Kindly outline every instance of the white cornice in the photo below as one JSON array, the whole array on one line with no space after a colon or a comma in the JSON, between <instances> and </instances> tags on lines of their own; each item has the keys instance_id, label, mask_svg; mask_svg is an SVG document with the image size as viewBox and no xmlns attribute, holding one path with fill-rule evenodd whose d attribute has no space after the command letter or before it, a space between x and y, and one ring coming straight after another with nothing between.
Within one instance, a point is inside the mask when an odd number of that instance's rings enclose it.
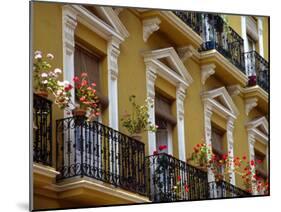
<instances>
[{"instance_id":1,"label":"white cornice","mask_svg":"<svg viewBox=\"0 0 281 212\"><path fill-rule=\"evenodd\" d=\"M152 18L146 19L142 21L143 27L143 38L144 42L147 42L148 39L153 32L157 31L160 27L159 24L160 26L161 21L158 17L154 17Z\"/></svg>"},{"instance_id":2,"label":"white cornice","mask_svg":"<svg viewBox=\"0 0 281 212\"><path fill-rule=\"evenodd\" d=\"M188 36L191 41L198 46L195 47L199 47L203 42L202 38L193 30L185 23L179 18L171 11L160 11L160 14L165 18L178 29L183 33Z\"/></svg>"},{"instance_id":3,"label":"white cornice","mask_svg":"<svg viewBox=\"0 0 281 212\"><path fill-rule=\"evenodd\" d=\"M227 72L233 76L238 80L241 82L242 86L246 86L248 82L248 77L239 69L234 65L226 58L217 51L218 50L212 49L214 50L205 51L201 52L200 55L200 61L202 62L205 60L214 58L216 62L216 64L220 64L224 69Z\"/></svg>"}]
</instances>

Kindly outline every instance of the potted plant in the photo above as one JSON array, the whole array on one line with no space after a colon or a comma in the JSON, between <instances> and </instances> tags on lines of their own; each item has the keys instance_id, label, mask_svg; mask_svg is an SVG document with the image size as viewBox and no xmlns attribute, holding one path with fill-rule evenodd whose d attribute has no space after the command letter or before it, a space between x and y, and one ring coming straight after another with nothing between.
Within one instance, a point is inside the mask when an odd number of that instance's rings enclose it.
<instances>
[{"instance_id":1,"label":"potted plant","mask_svg":"<svg viewBox=\"0 0 281 212\"><path fill-rule=\"evenodd\" d=\"M33 73L34 85L35 93L40 96L44 97L48 97L48 89L52 88L56 82L56 73L52 72L50 72L51 66L49 62L47 62L53 60L54 56L52 54L48 53L46 56L47 60L44 60L43 56L41 51L35 51L34 54Z\"/></svg>"},{"instance_id":2,"label":"potted plant","mask_svg":"<svg viewBox=\"0 0 281 212\"><path fill-rule=\"evenodd\" d=\"M100 115L99 99L96 93L96 83L94 82L89 82L87 73L82 73L80 77L76 76L73 78L75 90L76 97L78 102L72 112L74 116L86 116L88 117L87 121L92 121L92 120Z\"/></svg>"},{"instance_id":3,"label":"potted plant","mask_svg":"<svg viewBox=\"0 0 281 212\"><path fill-rule=\"evenodd\" d=\"M148 110L153 107L153 101L150 97L145 100L146 103L144 105L140 105L136 104L136 100L135 102L136 96L132 94L129 98L129 102L131 103L132 108L132 112L133 113L129 114L125 111L125 113L121 119L122 125L122 126L126 128L130 134L130 136L138 140L142 140L140 134L144 131L150 131L155 132L157 128L157 126L151 123L153 122L149 121L149 117Z\"/></svg>"},{"instance_id":4,"label":"potted plant","mask_svg":"<svg viewBox=\"0 0 281 212\"><path fill-rule=\"evenodd\" d=\"M251 86L255 86L257 84L256 75L253 75L248 77L249 81L248 79L248 85Z\"/></svg>"},{"instance_id":5,"label":"potted plant","mask_svg":"<svg viewBox=\"0 0 281 212\"><path fill-rule=\"evenodd\" d=\"M71 94L70 90L74 87L67 81L59 81L59 78L62 72L61 69L57 68L53 69L55 70L50 69L53 68L49 62L53 60L54 56L50 53L46 54L46 59L43 58L43 55L41 51L35 51L34 55L33 72L34 85L35 93L40 96L46 98L51 94L54 96L55 100L55 104L61 109L65 109L69 107L69 106Z\"/></svg>"}]
</instances>

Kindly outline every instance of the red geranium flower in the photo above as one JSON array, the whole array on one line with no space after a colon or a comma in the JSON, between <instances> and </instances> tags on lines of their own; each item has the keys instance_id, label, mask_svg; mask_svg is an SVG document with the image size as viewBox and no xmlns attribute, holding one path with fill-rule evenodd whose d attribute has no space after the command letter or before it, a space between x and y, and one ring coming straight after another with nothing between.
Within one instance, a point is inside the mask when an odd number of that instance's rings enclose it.
<instances>
[{"instance_id":1,"label":"red geranium flower","mask_svg":"<svg viewBox=\"0 0 281 212\"><path fill-rule=\"evenodd\" d=\"M257 163L260 164L262 163L262 160L257 160Z\"/></svg>"},{"instance_id":2,"label":"red geranium flower","mask_svg":"<svg viewBox=\"0 0 281 212\"><path fill-rule=\"evenodd\" d=\"M157 153L159 152L155 150L154 152L153 150L153 155L159 154Z\"/></svg>"},{"instance_id":3,"label":"red geranium flower","mask_svg":"<svg viewBox=\"0 0 281 212\"><path fill-rule=\"evenodd\" d=\"M160 151L167 149L167 146L165 145L160 145L159 148Z\"/></svg>"},{"instance_id":4,"label":"red geranium flower","mask_svg":"<svg viewBox=\"0 0 281 212\"><path fill-rule=\"evenodd\" d=\"M83 72L81 75L81 77L87 77L88 76L86 72Z\"/></svg>"},{"instance_id":5,"label":"red geranium flower","mask_svg":"<svg viewBox=\"0 0 281 212\"><path fill-rule=\"evenodd\" d=\"M78 82L79 81L79 77L75 76L73 79L74 82Z\"/></svg>"},{"instance_id":6,"label":"red geranium flower","mask_svg":"<svg viewBox=\"0 0 281 212\"><path fill-rule=\"evenodd\" d=\"M227 154L223 154L222 157L223 160L226 160L227 158Z\"/></svg>"},{"instance_id":7,"label":"red geranium flower","mask_svg":"<svg viewBox=\"0 0 281 212\"><path fill-rule=\"evenodd\" d=\"M251 160L250 163L251 166L254 166L255 164L254 160Z\"/></svg>"},{"instance_id":8,"label":"red geranium flower","mask_svg":"<svg viewBox=\"0 0 281 212\"><path fill-rule=\"evenodd\" d=\"M177 179L179 182L181 180L181 176L178 176Z\"/></svg>"},{"instance_id":9,"label":"red geranium flower","mask_svg":"<svg viewBox=\"0 0 281 212\"><path fill-rule=\"evenodd\" d=\"M185 185L184 187L186 192L189 192L189 189L188 185Z\"/></svg>"},{"instance_id":10,"label":"red geranium flower","mask_svg":"<svg viewBox=\"0 0 281 212\"><path fill-rule=\"evenodd\" d=\"M242 159L245 160L248 158L245 156L243 156Z\"/></svg>"}]
</instances>

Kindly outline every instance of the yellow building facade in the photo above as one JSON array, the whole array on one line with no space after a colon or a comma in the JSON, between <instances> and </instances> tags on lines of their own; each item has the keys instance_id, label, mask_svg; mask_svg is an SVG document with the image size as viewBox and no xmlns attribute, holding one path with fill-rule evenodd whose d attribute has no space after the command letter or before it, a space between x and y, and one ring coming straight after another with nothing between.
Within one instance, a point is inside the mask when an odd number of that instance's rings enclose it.
<instances>
[{"instance_id":1,"label":"yellow building facade","mask_svg":"<svg viewBox=\"0 0 281 212\"><path fill-rule=\"evenodd\" d=\"M93 131L81 125L76 130L77 121L53 105L48 107L51 111L51 124L47 130L34 131L34 142L50 131L50 136L44 141L52 144L37 145L35 149L42 148L49 149L44 158L42 151L33 162L33 209L54 208L62 208L143 203L167 201L220 198L242 196L245 188L240 175L230 172L223 185L207 186L216 179L209 169L205 175L191 167L187 168L195 145L203 142L212 146L218 153L222 151L234 157L246 157L250 160L262 160L261 166L256 168L264 179L268 177L268 158L269 150L268 127L269 61L268 42L269 18L247 16L207 14L190 12L110 7L33 2L31 7L32 15L32 51L39 50L45 53L50 52L56 56L51 65L63 69L62 80L72 81L78 69L86 71L89 66L77 67L78 53L89 56L98 71L99 92L102 97L102 113L97 122L103 125L93 124ZM142 132L141 143L131 140L127 130L122 126L121 119L125 112L131 112L130 95L135 95L137 104L144 104L147 97L154 99L155 105L149 111L149 120L161 127L155 132ZM158 178L153 177L156 169L157 158L148 159L150 168L146 168L145 157L152 155L161 145L166 145L167 158L173 166L165 170ZM176 177L189 182L189 192L172 193L168 187L174 186ZM155 188L155 178L164 184ZM82 149L78 152L76 147L81 144ZM162 195L156 195L158 189ZM253 195L258 195L257 191L253 191ZM174 198L180 193L180 199ZM125 156L125 149L130 156Z\"/></svg>"}]
</instances>

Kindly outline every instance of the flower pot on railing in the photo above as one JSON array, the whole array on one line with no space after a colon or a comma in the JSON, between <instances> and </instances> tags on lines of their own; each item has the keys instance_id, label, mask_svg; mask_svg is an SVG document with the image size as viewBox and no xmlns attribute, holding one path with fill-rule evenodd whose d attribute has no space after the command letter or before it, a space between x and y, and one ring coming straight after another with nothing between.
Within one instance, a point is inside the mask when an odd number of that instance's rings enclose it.
<instances>
[{"instance_id":1,"label":"flower pot on railing","mask_svg":"<svg viewBox=\"0 0 281 212\"><path fill-rule=\"evenodd\" d=\"M72 110L73 117L74 116L85 116L86 114L86 109L82 108L76 108Z\"/></svg>"},{"instance_id":2,"label":"flower pot on railing","mask_svg":"<svg viewBox=\"0 0 281 212\"><path fill-rule=\"evenodd\" d=\"M39 96L44 97L42 98L47 98L48 96L48 92L43 90L39 90L34 93L37 94Z\"/></svg>"},{"instance_id":3,"label":"flower pot on railing","mask_svg":"<svg viewBox=\"0 0 281 212\"><path fill-rule=\"evenodd\" d=\"M255 86L257 83L256 77L254 74L253 76L249 76L248 79L249 79L248 84L250 86Z\"/></svg>"}]
</instances>

